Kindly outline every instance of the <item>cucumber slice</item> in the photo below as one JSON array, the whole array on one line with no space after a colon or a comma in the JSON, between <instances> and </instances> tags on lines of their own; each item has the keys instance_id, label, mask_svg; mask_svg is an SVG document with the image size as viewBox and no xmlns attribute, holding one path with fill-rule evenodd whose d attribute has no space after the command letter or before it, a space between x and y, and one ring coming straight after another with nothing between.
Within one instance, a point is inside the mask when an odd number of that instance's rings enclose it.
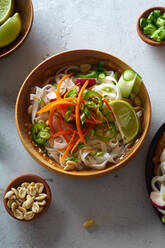
<instances>
[{"instance_id":1,"label":"cucumber slice","mask_svg":"<svg viewBox=\"0 0 165 248\"><path fill-rule=\"evenodd\" d=\"M136 95L139 93L142 81L142 77L138 74L137 75L136 80L133 87L132 92Z\"/></svg>"},{"instance_id":2,"label":"cucumber slice","mask_svg":"<svg viewBox=\"0 0 165 248\"><path fill-rule=\"evenodd\" d=\"M120 90L122 97L129 97L130 93L131 94L135 81L137 77L137 73L134 71L130 69L126 70L122 73L122 74L118 82Z\"/></svg>"}]
</instances>

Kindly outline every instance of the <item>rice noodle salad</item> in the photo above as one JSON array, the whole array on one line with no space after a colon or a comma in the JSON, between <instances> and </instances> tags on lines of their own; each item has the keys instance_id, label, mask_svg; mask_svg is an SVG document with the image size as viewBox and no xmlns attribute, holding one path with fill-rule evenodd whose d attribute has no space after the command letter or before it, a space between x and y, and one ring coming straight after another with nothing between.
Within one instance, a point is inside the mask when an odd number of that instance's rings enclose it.
<instances>
[{"instance_id":1,"label":"rice noodle salad","mask_svg":"<svg viewBox=\"0 0 165 248\"><path fill-rule=\"evenodd\" d=\"M152 178L151 184L152 190L153 190L150 195L150 199L153 206L156 207L159 212L163 215L162 218L162 222L165 223L165 150L164 145L165 137L165 133L164 133L157 148L156 153L153 159L153 161L155 164L155 172L156 176ZM163 146L163 150L162 148Z\"/></svg>"},{"instance_id":2,"label":"rice noodle salad","mask_svg":"<svg viewBox=\"0 0 165 248\"><path fill-rule=\"evenodd\" d=\"M43 87L36 86L34 91L30 95L30 100L31 104L28 108L28 112L31 116L32 124L32 138L36 145L46 153L48 157L52 159L64 168L64 170L81 170L89 168L100 170L115 163L124 156L128 147L131 146L138 137L143 114L143 107L140 99L138 95L140 88L142 79L136 72L131 69L125 70L119 78L116 71L106 69L104 62L100 62L94 66L87 64L82 64L79 66L72 65L58 70L56 74L48 79Z\"/></svg>"}]
</instances>

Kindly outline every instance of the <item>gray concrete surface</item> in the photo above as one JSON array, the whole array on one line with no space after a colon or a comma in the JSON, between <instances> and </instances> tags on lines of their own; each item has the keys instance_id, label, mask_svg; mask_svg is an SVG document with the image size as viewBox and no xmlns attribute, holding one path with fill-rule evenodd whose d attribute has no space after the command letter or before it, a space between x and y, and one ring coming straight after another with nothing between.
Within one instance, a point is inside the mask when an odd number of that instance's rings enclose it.
<instances>
[{"instance_id":1,"label":"gray concrete surface","mask_svg":"<svg viewBox=\"0 0 165 248\"><path fill-rule=\"evenodd\" d=\"M0 60L0 248L109 248L164 248L164 238L165 228L160 222L150 204L146 190L145 179L145 166L146 154L151 140L155 132L164 121L165 106L165 47L157 48L148 46L139 39L136 32L136 21L139 14L148 7L164 4L164 0L152 0L148 1L140 0L135 1L129 0L106 0L102 1L96 0L39 0L34 0L34 21L30 35L18 50L7 58ZM90 180L83 180L64 178L48 171L35 162L25 150L20 141L16 130L14 118L14 109L17 93L22 83L28 74L36 65L49 56L62 51L76 48L88 48L99 49L113 54L125 61L141 74L147 87L152 103L152 119L150 132L143 147L133 160L125 167L113 174L101 178ZM30 223L20 223L11 218L4 209L2 199L4 189L11 178L24 173L35 173L46 179L52 190L53 199L50 209L42 218ZM82 228L82 223L89 218L95 218L96 226L88 231Z\"/></svg>"}]
</instances>

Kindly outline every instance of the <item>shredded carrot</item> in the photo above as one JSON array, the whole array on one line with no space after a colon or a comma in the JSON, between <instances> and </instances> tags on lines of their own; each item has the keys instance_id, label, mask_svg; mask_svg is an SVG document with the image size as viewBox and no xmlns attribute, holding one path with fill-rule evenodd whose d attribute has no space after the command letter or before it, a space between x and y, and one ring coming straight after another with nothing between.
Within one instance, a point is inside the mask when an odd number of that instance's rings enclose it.
<instances>
[{"instance_id":1,"label":"shredded carrot","mask_svg":"<svg viewBox=\"0 0 165 248\"><path fill-rule=\"evenodd\" d=\"M60 92L60 88L62 83L66 78L70 77L73 73L69 73L71 74L68 74L62 77L62 78L58 84L57 87L56 93L57 99L61 99Z\"/></svg>"},{"instance_id":2,"label":"shredded carrot","mask_svg":"<svg viewBox=\"0 0 165 248\"><path fill-rule=\"evenodd\" d=\"M94 120L87 119L86 118L85 123L94 124L101 124L102 122L101 121L96 119Z\"/></svg>"},{"instance_id":3,"label":"shredded carrot","mask_svg":"<svg viewBox=\"0 0 165 248\"><path fill-rule=\"evenodd\" d=\"M73 152L81 141L80 138L79 138L73 147L71 151L71 155Z\"/></svg>"},{"instance_id":4,"label":"shredded carrot","mask_svg":"<svg viewBox=\"0 0 165 248\"><path fill-rule=\"evenodd\" d=\"M75 85L72 87L65 93L64 98L66 98L66 95L76 87L78 86L76 85Z\"/></svg>"},{"instance_id":5,"label":"shredded carrot","mask_svg":"<svg viewBox=\"0 0 165 248\"><path fill-rule=\"evenodd\" d=\"M74 139L76 134L76 132L74 132L71 138L69 143L68 144L67 148L63 154L60 160L62 162L63 162L65 158L68 153L72 148Z\"/></svg>"},{"instance_id":6,"label":"shredded carrot","mask_svg":"<svg viewBox=\"0 0 165 248\"><path fill-rule=\"evenodd\" d=\"M53 119L54 109L51 109L49 115L49 120L48 121L50 129L53 133L55 133L55 129L53 125Z\"/></svg>"},{"instance_id":7,"label":"shredded carrot","mask_svg":"<svg viewBox=\"0 0 165 248\"><path fill-rule=\"evenodd\" d=\"M71 127L70 126L67 122L63 121L64 126L69 130L73 132L76 130Z\"/></svg>"},{"instance_id":8,"label":"shredded carrot","mask_svg":"<svg viewBox=\"0 0 165 248\"><path fill-rule=\"evenodd\" d=\"M104 96L102 96L105 104L106 104L107 108L111 111L113 118L115 119L113 112L107 100Z\"/></svg>"},{"instance_id":9,"label":"shredded carrot","mask_svg":"<svg viewBox=\"0 0 165 248\"><path fill-rule=\"evenodd\" d=\"M54 134L49 138L51 139L62 135L69 134L72 132L70 130L62 130L64 131L60 131Z\"/></svg>"},{"instance_id":10,"label":"shredded carrot","mask_svg":"<svg viewBox=\"0 0 165 248\"><path fill-rule=\"evenodd\" d=\"M79 94L77 99L77 103L75 111L76 117L76 124L78 132L79 135L82 142L87 145L87 144L84 137L82 133L80 121L80 106L82 95L84 91L88 84L88 80L87 80L82 87Z\"/></svg>"},{"instance_id":11,"label":"shredded carrot","mask_svg":"<svg viewBox=\"0 0 165 248\"><path fill-rule=\"evenodd\" d=\"M66 98L65 101L63 100L58 101L58 100L51 103L50 103L39 110L36 114L45 113L43 112L48 112L50 109L55 108L58 106L66 105L70 105L75 106L75 103L70 101L76 100L76 98Z\"/></svg>"},{"instance_id":12,"label":"shredded carrot","mask_svg":"<svg viewBox=\"0 0 165 248\"><path fill-rule=\"evenodd\" d=\"M59 130L59 131L63 131L63 129L61 123L60 115L58 115L57 122L57 126ZM66 136L65 133L63 136L68 144L69 140Z\"/></svg>"}]
</instances>

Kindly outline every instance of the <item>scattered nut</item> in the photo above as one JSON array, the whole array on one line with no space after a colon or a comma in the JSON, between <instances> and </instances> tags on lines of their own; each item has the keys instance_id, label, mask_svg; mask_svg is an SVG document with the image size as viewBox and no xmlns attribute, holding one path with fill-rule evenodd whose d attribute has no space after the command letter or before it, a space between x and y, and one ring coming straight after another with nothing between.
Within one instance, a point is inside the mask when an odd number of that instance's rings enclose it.
<instances>
[{"instance_id":1,"label":"scattered nut","mask_svg":"<svg viewBox=\"0 0 165 248\"><path fill-rule=\"evenodd\" d=\"M18 191L14 188L11 188L11 192L12 190L13 192L16 196L18 195Z\"/></svg>"},{"instance_id":2,"label":"scattered nut","mask_svg":"<svg viewBox=\"0 0 165 248\"><path fill-rule=\"evenodd\" d=\"M86 228L88 228L94 225L95 223L96 222L92 219L88 220L83 223L83 227Z\"/></svg>"},{"instance_id":3,"label":"scattered nut","mask_svg":"<svg viewBox=\"0 0 165 248\"><path fill-rule=\"evenodd\" d=\"M86 72L90 70L91 69L91 65L89 64L81 64L80 67L81 72L85 73Z\"/></svg>"},{"instance_id":4,"label":"scattered nut","mask_svg":"<svg viewBox=\"0 0 165 248\"><path fill-rule=\"evenodd\" d=\"M19 206L18 209L19 210L24 214L28 211L24 208Z\"/></svg>"},{"instance_id":5,"label":"scattered nut","mask_svg":"<svg viewBox=\"0 0 165 248\"><path fill-rule=\"evenodd\" d=\"M46 201L44 200L40 202L40 201L35 202L40 206L42 206L46 205Z\"/></svg>"},{"instance_id":6,"label":"scattered nut","mask_svg":"<svg viewBox=\"0 0 165 248\"><path fill-rule=\"evenodd\" d=\"M22 220L24 217L23 212L19 211L21 210L16 209L13 213L16 218Z\"/></svg>"},{"instance_id":7,"label":"scattered nut","mask_svg":"<svg viewBox=\"0 0 165 248\"><path fill-rule=\"evenodd\" d=\"M29 185L29 183L27 182L25 182L21 184L21 187L27 188Z\"/></svg>"},{"instance_id":8,"label":"scattered nut","mask_svg":"<svg viewBox=\"0 0 165 248\"><path fill-rule=\"evenodd\" d=\"M11 204L11 209L13 213L16 209L17 207L17 206L16 202L14 202Z\"/></svg>"},{"instance_id":9,"label":"scattered nut","mask_svg":"<svg viewBox=\"0 0 165 248\"><path fill-rule=\"evenodd\" d=\"M32 212L35 213L39 213L40 209L40 208L37 202L34 202L32 206Z\"/></svg>"},{"instance_id":10,"label":"scattered nut","mask_svg":"<svg viewBox=\"0 0 165 248\"><path fill-rule=\"evenodd\" d=\"M35 184L38 194L39 194L43 192L44 186L42 183L36 183L36 186Z\"/></svg>"},{"instance_id":11,"label":"scattered nut","mask_svg":"<svg viewBox=\"0 0 165 248\"><path fill-rule=\"evenodd\" d=\"M31 105L30 104L27 111L30 116L32 113L33 106Z\"/></svg>"},{"instance_id":12,"label":"scattered nut","mask_svg":"<svg viewBox=\"0 0 165 248\"><path fill-rule=\"evenodd\" d=\"M66 167L65 165L64 170L68 170L67 171L75 169L77 167L77 163L73 161L67 161L66 163Z\"/></svg>"},{"instance_id":13,"label":"scattered nut","mask_svg":"<svg viewBox=\"0 0 165 248\"><path fill-rule=\"evenodd\" d=\"M26 189L27 188L21 187L18 192L19 198L24 199L26 195L27 192Z\"/></svg>"},{"instance_id":14,"label":"scattered nut","mask_svg":"<svg viewBox=\"0 0 165 248\"><path fill-rule=\"evenodd\" d=\"M7 205L10 209L11 207L11 206L14 201L13 199L9 199L7 203Z\"/></svg>"},{"instance_id":15,"label":"scattered nut","mask_svg":"<svg viewBox=\"0 0 165 248\"><path fill-rule=\"evenodd\" d=\"M40 193L42 194L38 194L40 195L34 198L36 199L33 200L40 201L44 200L47 196L48 195L44 193Z\"/></svg>"},{"instance_id":16,"label":"scattered nut","mask_svg":"<svg viewBox=\"0 0 165 248\"><path fill-rule=\"evenodd\" d=\"M32 199L34 198L29 195L27 195L27 200L23 202L22 207L26 209L30 209L32 206L34 200Z\"/></svg>"},{"instance_id":17,"label":"scattered nut","mask_svg":"<svg viewBox=\"0 0 165 248\"><path fill-rule=\"evenodd\" d=\"M6 198L11 199L12 195L13 197L14 192L12 191L8 191L5 195L5 200Z\"/></svg>"},{"instance_id":18,"label":"scattered nut","mask_svg":"<svg viewBox=\"0 0 165 248\"><path fill-rule=\"evenodd\" d=\"M33 219L35 214L31 211L29 211L24 214L24 218L25 220L29 220Z\"/></svg>"},{"instance_id":19,"label":"scattered nut","mask_svg":"<svg viewBox=\"0 0 165 248\"><path fill-rule=\"evenodd\" d=\"M29 193L31 196L35 196L37 194L37 190L35 186L30 185L29 189Z\"/></svg>"}]
</instances>

